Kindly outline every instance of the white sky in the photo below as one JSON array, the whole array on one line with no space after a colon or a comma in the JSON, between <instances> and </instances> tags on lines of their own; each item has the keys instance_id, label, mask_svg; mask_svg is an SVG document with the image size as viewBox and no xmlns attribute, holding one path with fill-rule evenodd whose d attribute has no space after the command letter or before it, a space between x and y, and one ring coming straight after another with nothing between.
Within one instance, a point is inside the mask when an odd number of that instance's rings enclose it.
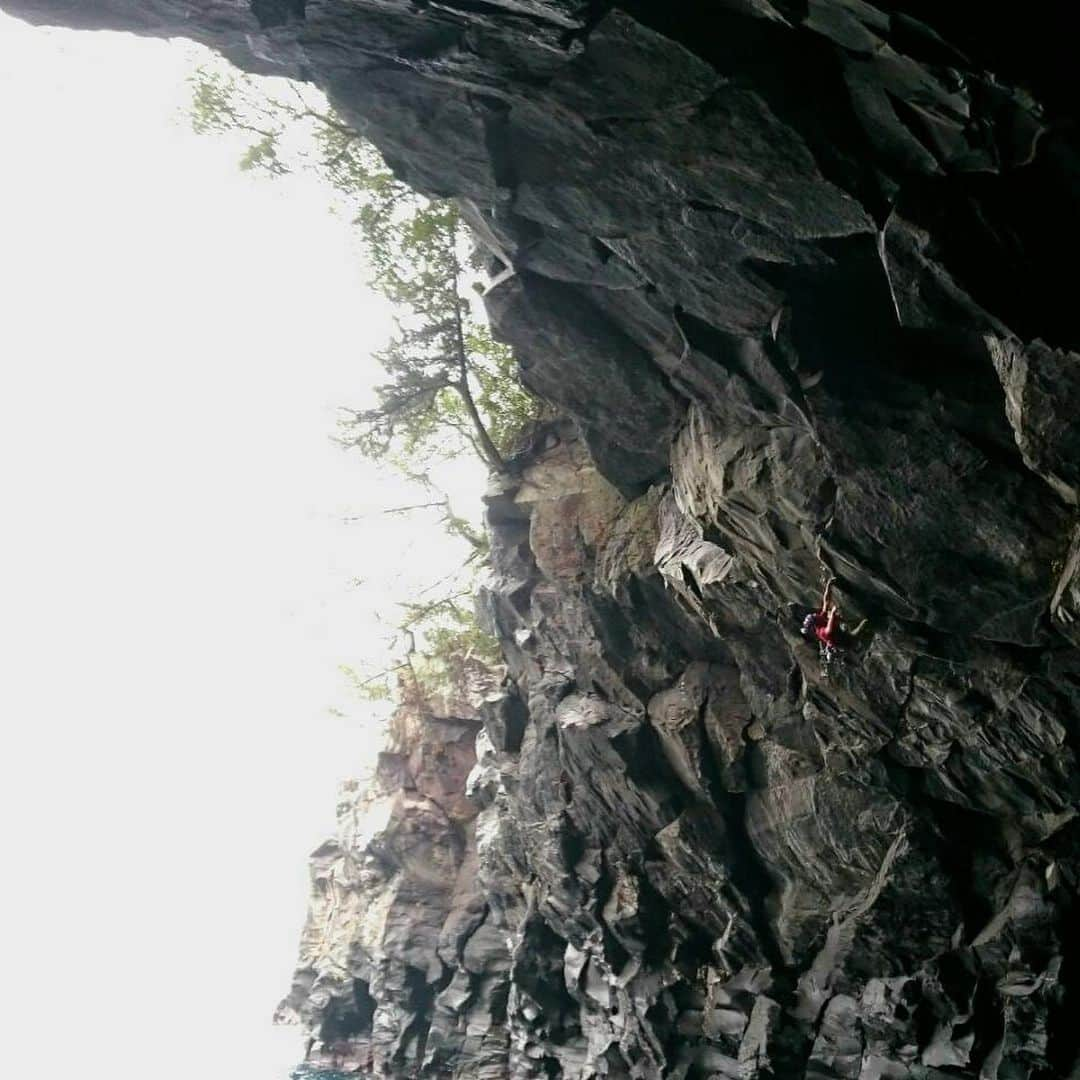
<instances>
[{"instance_id":1,"label":"white sky","mask_svg":"<svg viewBox=\"0 0 1080 1080\"><path fill-rule=\"evenodd\" d=\"M410 565L424 581L454 560L438 528L376 515L362 524L342 525L341 516L409 500L394 481L329 443L336 405L359 402L377 373L367 356L389 333L388 312L365 288L354 240L314 180L268 181L238 173L236 145L191 133L180 116L198 50L187 44L32 29L0 14L0 697L5 735L0 770L3 853L0 1060L8 1074L147 1080L281 1080L302 1051L297 1035L269 1028L271 1010L288 985L306 898L306 854L331 829L336 781L364 768L377 728L367 707L348 700L336 666L376 652L381 629L373 613L407 588ZM466 468L451 481L457 493L479 490L478 471Z\"/></svg>"}]
</instances>

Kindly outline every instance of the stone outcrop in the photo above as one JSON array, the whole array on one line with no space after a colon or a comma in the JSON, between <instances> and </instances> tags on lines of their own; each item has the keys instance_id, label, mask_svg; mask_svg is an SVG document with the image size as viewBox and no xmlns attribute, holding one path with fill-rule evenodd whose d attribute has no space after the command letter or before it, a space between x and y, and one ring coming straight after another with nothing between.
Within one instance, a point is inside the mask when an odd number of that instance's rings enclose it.
<instances>
[{"instance_id":1,"label":"stone outcrop","mask_svg":"<svg viewBox=\"0 0 1080 1080\"><path fill-rule=\"evenodd\" d=\"M459 198L498 281L487 297L496 332L515 346L525 382L564 411L488 498L495 568L482 604L507 653L507 687L476 714L435 721L344 818L341 837L315 856L316 900L289 1009L313 1031L312 1059L392 1076L761 1078L1076 1080L1080 1075L1080 822L1080 520L1080 351L1070 266L1080 242L1080 144L1069 5L930 4L916 0L720 0L708 4L550 0L151 0L0 0L0 7L34 19L197 36L247 67L314 79L417 188ZM824 673L797 626L832 574L847 623L869 622L840 665Z\"/></svg>"},{"instance_id":2,"label":"stone outcrop","mask_svg":"<svg viewBox=\"0 0 1080 1080\"><path fill-rule=\"evenodd\" d=\"M397 711L388 743L369 783L346 782L338 804L338 833L311 856L311 901L292 989L275 1014L276 1023L299 1023L312 1032L307 1057L311 1067L376 1075L414 1075L423 1061L434 1075L441 1075L443 1061L468 1062L471 1075L492 1078L505 1075L507 973L510 965L508 934L495 923L478 878L475 805L466 797L466 782L476 762L475 746L483 711L501 700L482 676L451 708L405 704Z\"/></svg>"}]
</instances>

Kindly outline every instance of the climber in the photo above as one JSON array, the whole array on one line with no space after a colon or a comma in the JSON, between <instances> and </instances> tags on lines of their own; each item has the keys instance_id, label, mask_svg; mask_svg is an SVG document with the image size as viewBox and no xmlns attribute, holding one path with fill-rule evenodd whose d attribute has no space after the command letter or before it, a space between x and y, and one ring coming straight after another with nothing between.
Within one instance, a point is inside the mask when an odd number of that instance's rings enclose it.
<instances>
[{"instance_id":1,"label":"climber","mask_svg":"<svg viewBox=\"0 0 1080 1080\"><path fill-rule=\"evenodd\" d=\"M808 641L815 641L819 644L824 662L828 664L834 659L839 649L850 642L866 626L866 619L862 620L854 631L848 632L840 626L838 606L832 602L831 593L835 578L830 578L825 586L820 608L806 616L802 623L801 632Z\"/></svg>"},{"instance_id":2,"label":"climber","mask_svg":"<svg viewBox=\"0 0 1080 1080\"><path fill-rule=\"evenodd\" d=\"M825 585L820 608L807 615L803 621L801 633L809 641L816 641L821 645L823 653L827 655L836 647L835 635L837 631L839 618L837 606L831 602L831 590L835 579L831 577Z\"/></svg>"}]
</instances>

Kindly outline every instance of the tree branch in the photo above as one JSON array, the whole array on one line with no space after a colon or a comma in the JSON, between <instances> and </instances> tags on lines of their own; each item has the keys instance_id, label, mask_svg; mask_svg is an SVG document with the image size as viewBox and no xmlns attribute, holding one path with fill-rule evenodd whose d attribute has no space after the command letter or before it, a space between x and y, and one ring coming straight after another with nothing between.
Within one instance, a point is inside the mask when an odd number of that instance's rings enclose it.
<instances>
[{"instance_id":1,"label":"tree branch","mask_svg":"<svg viewBox=\"0 0 1080 1080\"><path fill-rule=\"evenodd\" d=\"M387 515L406 513L418 510L439 507L447 508L447 503L445 499L444 500L384 509L380 512Z\"/></svg>"}]
</instances>

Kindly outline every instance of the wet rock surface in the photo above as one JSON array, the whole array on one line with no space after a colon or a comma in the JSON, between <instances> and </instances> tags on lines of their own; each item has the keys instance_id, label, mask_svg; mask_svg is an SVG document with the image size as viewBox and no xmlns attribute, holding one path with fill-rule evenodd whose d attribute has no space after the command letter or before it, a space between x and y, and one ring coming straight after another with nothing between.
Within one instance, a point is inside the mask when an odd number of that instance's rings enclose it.
<instances>
[{"instance_id":1,"label":"wet rock surface","mask_svg":"<svg viewBox=\"0 0 1080 1080\"><path fill-rule=\"evenodd\" d=\"M719 0L711 4L545 0L308 0L298 3L155 0L0 0L0 7L39 20L197 36L245 66L314 79L417 188L459 198L500 282L487 297L497 333L516 346L525 382L565 411L488 498L496 568L482 603L510 665L504 694L472 717L448 714L417 733L314 861L316 900L287 1010L313 1032L312 1060L388 1076L1074 1080L1080 1076L1080 823L1080 524L1080 343L1070 267L1080 243L1079 154L1069 6L843 0ZM847 624L869 624L828 673L797 630L830 575Z\"/></svg>"}]
</instances>

